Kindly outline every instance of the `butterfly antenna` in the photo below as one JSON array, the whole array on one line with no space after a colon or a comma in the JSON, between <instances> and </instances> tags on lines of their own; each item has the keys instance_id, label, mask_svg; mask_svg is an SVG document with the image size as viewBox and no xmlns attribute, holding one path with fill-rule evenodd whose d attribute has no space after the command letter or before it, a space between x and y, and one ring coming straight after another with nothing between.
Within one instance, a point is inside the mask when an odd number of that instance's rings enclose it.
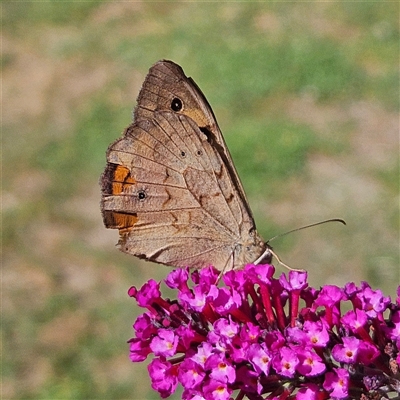
<instances>
[{"instance_id":1,"label":"butterfly antenna","mask_svg":"<svg viewBox=\"0 0 400 400\"><path fill-rule=\"evenodd\" d=\"M343 219L337 218L330 219L311 224L298 228L291 230L281 234L279 234L270 239L266 242L267 248L263 254L253 263L257 265L269 254L272 254L280 264L286 268L291 271L304 272L304 269L299 269L293 268L284 263L268 244L270 242L275 239L286 235L290 233L305 229L311 227L319 225L330 222L339 222L345 225L347 224Z\"/></svg>"},{"instance_id":2,"label":"butterfly antenna","mask_svg":"<svg viewBox=\"0 0 400 400\"><path fill-rule=\"evenodd\" d=\"M343 219L337 218L331 218L333 219L329 219L321 221L311 224L297 228L291 230L281 234L279 234L273 237L266 242L268 243L277 238L280 237L284 236L290 233L291 233L315 226L324 224L330 222L339 222L345 225L346 225L346 223Z\"/></svg>"}]
</instances>

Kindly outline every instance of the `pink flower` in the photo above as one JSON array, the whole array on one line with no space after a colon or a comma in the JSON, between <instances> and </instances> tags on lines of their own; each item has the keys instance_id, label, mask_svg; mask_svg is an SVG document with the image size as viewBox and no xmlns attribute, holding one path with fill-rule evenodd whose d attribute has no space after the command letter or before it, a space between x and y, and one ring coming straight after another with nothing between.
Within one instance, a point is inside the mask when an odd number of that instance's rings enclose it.
<instances>
[{"instance_id":1,"label":"pink flower","mask_svg":"<svg viewBox=\"0 0 400 400\"><path fill-rule=\"evenodd\" d=\"M360 340L354 337L343 337L343 344L338 344L334 346L332 351L332 355L336 361L351 364L355 363L358 351L360 344Z\"/></svg>"},{"instance_id":2,"label":"pink flower","mask_svg":"<svg viewBox=\"0 0 400 400\"><path fill-rule=\"evenodd\" d=\"M268 377L270 369L272 357L269 351L264 344L257 344L255 343L250 345L247 354L247 358L253 366L256 372L259 373L263 372Z\"/></svg>"},{"instance_id":3,"label":"pink flower","mask_svg":"<svg viewBox=\"0 0 400 400\"><path fill-rule=\"evenodd\" d=\"M192 389L198 387L203 381L205 376L205 372L201 366L190 359L185 359L180 365L178 375L179 382L187 389Z\"/></svg>"},{"instance_id":4,"label":"pink flower","mask_svg":"<svg viewBox=\"0 0 400 400\"><path fill-rule=\"evenodd\" d=\"M297 348L297 354L299 359L299 363L296 369L300 374L309 377L316 376L321 374L326 371L326 366L321 357L317 355L314 351L306 350L307 349Z\"/></svg>"},{"instance_id":5,"label":"pink flower","mask_svg":"<svg viewBox=\"0 0 400 400\"><path fill-rule=\"evenodd\" d=\"M324 389L330 392L330 396L333 398L344 398L348 396L349 376L348 371L342 368L334 369L334 372L328 372L326 375L325 380L323 384Z\"/></svg>"},{"instance_id":6,"label":"pink flower","mask_svg":"<svg viewBox=\"0 0 400 400\"><path fill-rule=\"evenodd\" d=\"M175 390L177 385L177 367L172 365L170 362L157 358L153 359L148 367L149 374L152 382L152 387L160 393L163 398L170 396Z\"/></svg>"},{"instance_id":7,"label":"pink flower","mask_svg":"<svg viewBox=\"0 0 400 400\"><path fill-rule=\"evenodd\" d=\"M204 384L204 396L206 400L229 400L231 395L232 391L226 384L220 381L215 380L211 380Z\"/></svg>"},{"instance_id":8,"label":"pink flower","mask_svg":"<svg viewBox=\"0 0 400 400\"><path fill-rule=\"evenodd\" d=\"M234 382L236 375L235 370L228 360L225 357L222 353L218 354L214 354L210 356L207 360L205 364L205 370L211 370L210 377L215 380L222 382L227 382L231 383Z\"/></svg>"},{"instance_id":9,"label":"pink flower","mask_svg":"<svg viewBox=\"0 0 400 400\"><path fill-rule=\"evenodd\" d=\"M288 377L293 377L295 373L296 368L299 363L299 360L295 352L291 349L287 347L282 347L278 354L274 356L272 364L277 373L283 376Z\"/></svg>"},{"instance_id":10,"label":"pink flower","mask_svg":"<svg viewBox=\"0 0 400 400\"><path fill-rule=\"evenodd\" d=\"M175 332L165 329L159 329L157 336L154 337L149 346L156 356L160 356L169 357L175 355L178 343L178 337L173 333Z\"/></svg>"},{"instance_id":11,"label":"pink flower","mask_svg":"<svg viewBox=\"0 0 400 400\"><path fill-rule=\"evenodd\" d=\"M329 335L325 327L321 321L314 322L312 321L306 321L304 324L303 329L306 334L308 341L307 345L314 347L325 347L329 340Z\"/></svg>"},{"instance_id":12,"label":"pink flower","mask_svg":"<svg viewBox=\"0 0 400 400\"><path fill-rule=\"evenodd\" d=\"M129 342L131 361L144 361L150 354L154 356L148 368L153 388L164 398L172 394L179 383L183 386L182 400L206 400L238 398L281 400L295 397L301 400L325 400L329 398L354 398L354 392L358 396L373 397L376 393L389 398L400 386L400 380L397 375L400 362L400 304L393 303L379 291L373 291L365 281L359 286L350 283L343 289L333 286L326 286L319 290L307 287L306 274L289 273L289 277L273 278L274 267L261 265L255 266L250 265L239 271L230 271L223 277L226 287L219 287L223 282L217 282L219 273L207 268L190 273L186 270L172 271L167 280L168 286L178 292L176 300L163 299L158 283L151 280L140 289L132 287L128 293L147 311L137 318L133 326L136 334ZM347 301L354 308L343 316L340 311L342 304ZM383 312L390 311L386 320Z\"/></svg>"}]
</instances>

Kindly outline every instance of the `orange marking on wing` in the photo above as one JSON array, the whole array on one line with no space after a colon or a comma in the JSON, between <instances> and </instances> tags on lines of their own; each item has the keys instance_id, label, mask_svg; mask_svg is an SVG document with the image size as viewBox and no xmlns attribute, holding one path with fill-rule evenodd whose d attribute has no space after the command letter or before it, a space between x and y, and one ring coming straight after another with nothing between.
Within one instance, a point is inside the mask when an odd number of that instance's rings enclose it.
<instances>
[{"instance_id":1,"label":"orange marking on wing","mask_svg":"<svg viewBox=\"0 0 400 400\"><path fill-rule=\"evenodd\" d=\"M199 126L204 127L208 125L208 123L207 119L204 114L197 109L186 109L181 113L188 116L194 120Z\"/></svg>"},{"instance_id":2,"label":"orange marking on wing","mask_svg":"<svg viewBox=\"0 0 400 400\"><path fill-rule=\"evenodd\" d=\"M132 229L134 225L138 220L137 214L131 214L112 211L104 211L104 223L107 228L115 229L119 229L119 233L122 235L129 233Z\"/></svg>"},{"instance_id":3,"label":"orange marking on wing","mask_svg":"<svg viewBox=\"0 0 400 400\"><path fill-rule=\"evenodd\" d=\"M131 171L127 168L119 165L114 171L113 181L112 186L112 193L113 195L117 195L123 192L126 185L136 184L135 183L137 182L131 177L130 172Z\"/></svg>"}]
</instances>

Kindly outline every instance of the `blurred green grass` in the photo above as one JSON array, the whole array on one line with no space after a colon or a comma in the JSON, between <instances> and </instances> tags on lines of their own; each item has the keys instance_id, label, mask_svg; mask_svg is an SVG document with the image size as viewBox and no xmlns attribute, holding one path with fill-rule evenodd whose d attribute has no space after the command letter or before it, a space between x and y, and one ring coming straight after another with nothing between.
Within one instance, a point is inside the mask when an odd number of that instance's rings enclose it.
<instances>
[{"instance_id":1,"label":"blurred green grass","mask_svg":"<svg viewBox=\"0 0 400 400\"><path fill-rule=\"evenodd\" d=\"M125 294L131 284L139 286L148 278L162 279L168 271L121 254L114 248L118 233L104 230L100 217L98 179L105 165L105 149L128 125L136 97L147 70L158 59L167 58L179 63L203 90L215 112L252 205L259 229L266 239L297 226L334 216L344 217L350 225L346 229L330 226L286 237L273 245L286 262L308 268L312 285L364 280L392 295L399 281L398 238L398 126L399 90L398 75L399 5L395 3L174 3L46 2L2 2L3 46L3 267L3 399L147 399L159 397L150 390L144 366L129 363L126 344L135 315L140 312Z\"/></svg>"}]
</instances>

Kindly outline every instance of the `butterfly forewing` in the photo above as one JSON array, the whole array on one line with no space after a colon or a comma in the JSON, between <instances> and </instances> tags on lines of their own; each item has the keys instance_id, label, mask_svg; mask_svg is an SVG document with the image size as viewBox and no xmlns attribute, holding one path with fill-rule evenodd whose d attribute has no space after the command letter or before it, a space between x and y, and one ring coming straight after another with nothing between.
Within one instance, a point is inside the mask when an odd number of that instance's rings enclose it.
<instances>
[{"instance_id":1,"label":"butterfly forewing","mask_svg":"<svg viewBox=\"0 0 400 400\"><path fill-rule=\"evenodd\" d=\"M234 183L236 190L236 196L239 198L246 215L249 224L254 225L252 214L246 198L242 184L237 173L232 159L211 107L204 95L193 79L186 77L181 67L173 62L166 60L162 60L153 65L150 69L146 77L138 97L134 115L135 120L142 118L152 118L153 112L157 110L170 111L189 116L198 126L202 130L208 133L210 138L214 143L214 147L219 153L229 171L230 177ZM181 107L176 107L176 100L179 100Z\"/></svg>"}]
</instances>

